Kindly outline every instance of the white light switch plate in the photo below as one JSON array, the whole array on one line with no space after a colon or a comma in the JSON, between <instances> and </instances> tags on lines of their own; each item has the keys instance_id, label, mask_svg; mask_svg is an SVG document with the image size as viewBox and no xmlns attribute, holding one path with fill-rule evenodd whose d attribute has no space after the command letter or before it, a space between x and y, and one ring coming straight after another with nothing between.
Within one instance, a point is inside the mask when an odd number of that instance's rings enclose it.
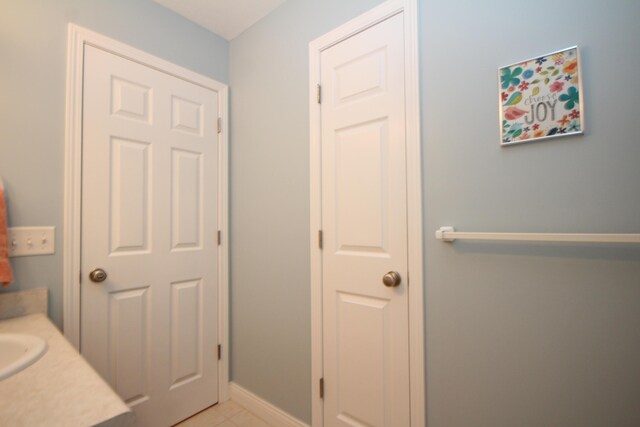
<instances>
[{"instance_id":1,"label":"white light switch plate","mask_svg":"<svg viewBox=\"0 0 640 427\"><path fill-rule=\"evenodd\" d=\"M55 249L55 227L51 226L43 227L8 227L8 235L9 256L27 256L53 254Z\"/></svg>"}]
</instances>

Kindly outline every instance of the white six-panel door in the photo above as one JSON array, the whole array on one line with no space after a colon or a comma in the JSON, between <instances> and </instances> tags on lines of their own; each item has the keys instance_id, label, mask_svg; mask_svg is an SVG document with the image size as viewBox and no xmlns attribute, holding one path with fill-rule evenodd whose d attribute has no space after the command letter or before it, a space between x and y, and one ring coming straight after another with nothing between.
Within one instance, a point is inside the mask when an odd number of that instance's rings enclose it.
<instances>
[{"instance_id":1,"label":"white six-panel door","mask_svg":"<svg viewBox=\"0 0 640 427\"><path fill-rule=\"evenodd\" d=\"M217 402L217 187L218 141L215 123L218 117L218 93L94 47L85 46L83 112L81 282L81 352L134 411L140 426L169 426ZM90 271L102 268L108 275L105 281L97 283L89 279Z\"/></svg>"},{"instance_id":2,"label":"white six-panel door","mask_svg":"<svg viewBox=\"0 0 640 427\"><path fill-rule=\"evenodd\" d=\"M407 209L403 14L397 14L323 51L320 58L320 72L322 92L321 115L321 203L323 236L322 263L322 311L324 385L324 426L372 426L405 427L410 425L409 335L407 273ZM397 287L386 287L382 281L384 274L394 271L402 278Z\"/></svg>"}]
</instances>

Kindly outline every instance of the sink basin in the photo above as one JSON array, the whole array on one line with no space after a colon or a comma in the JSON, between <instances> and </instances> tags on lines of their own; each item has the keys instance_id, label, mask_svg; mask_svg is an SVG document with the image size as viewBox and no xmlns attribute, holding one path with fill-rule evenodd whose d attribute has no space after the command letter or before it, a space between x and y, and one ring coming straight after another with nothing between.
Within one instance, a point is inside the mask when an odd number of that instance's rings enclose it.
<instances>
[{"instance_id":1,"label":"sink basin","mask_svg":"<svg viewBox=\"0 0 640 427\"><path fill-rule=\"evenodd\" d=\"M18 334L0 333L0 381L24 369L32 364L40 358L47 351L47 345L45 341L39 337L25 334Z\"/></svg>"}]
</instances>

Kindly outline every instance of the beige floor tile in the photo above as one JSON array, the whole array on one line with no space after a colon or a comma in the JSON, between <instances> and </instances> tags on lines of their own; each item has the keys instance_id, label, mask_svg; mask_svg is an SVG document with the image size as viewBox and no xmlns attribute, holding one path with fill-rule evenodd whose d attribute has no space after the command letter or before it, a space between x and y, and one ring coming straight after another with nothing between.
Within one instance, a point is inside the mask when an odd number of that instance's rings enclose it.
<instances>
[{"instance_id":1,"label":"beige floor tile","mask_svg":"<svg viewBox=\"0 0 640 427\"><path fill-rule=\"evenodd\" d=\"M216 410L217 406L212 407L207 409L176 425L176 427L218 427L225 422L227 418Z\"/></svg>"},{"instance_id":2,"label":"beige floor tile","mask_svg":"<svg viewBox=\"0 0 640 427\"><path fill-rule=\"evenodd\" d=\"M220 414L227 418L231 418L232 417L243 410L245 408L230 400L214 406L214 410Z\"/></svg>"},{"instance_id":3,"label":"beige floor tile","mask_svg":"<svg viewBox=\"0 0 640 427\"><path fill-rule=\"evenodd\" d=\"M230 418L232 423L239 427L270 427L267 423L245 409Z\"/></svg>"},{"instance_id":4,"label":"beige floor tile","mask_svg":"<svg viewBox=\"0 0 640 427\"><path fill-rule=\"evenodd\" d=\"M272 427L266 422L233 401L228 401L221 404L218 404L207 409L178 424L173 427Z\"/></svg>"}]
</instances>

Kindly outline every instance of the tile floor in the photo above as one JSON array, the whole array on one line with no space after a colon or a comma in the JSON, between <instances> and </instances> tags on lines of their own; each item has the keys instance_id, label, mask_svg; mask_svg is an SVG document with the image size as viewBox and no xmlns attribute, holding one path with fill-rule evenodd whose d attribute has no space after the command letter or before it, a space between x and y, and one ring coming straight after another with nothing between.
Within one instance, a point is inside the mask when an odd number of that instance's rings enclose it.
<instances>
[{"instance_id":1,"label":"tile floor","mask_svg":"<svg viewBox=\"0 0 640 427\"><path fill-rule=\"evenodd\" d=\"M273 427L250 412L243 407L232 401L227 401L223 403L215 405L199 413L176 425L175 427Z\"/></svg>"}]
</instances>

